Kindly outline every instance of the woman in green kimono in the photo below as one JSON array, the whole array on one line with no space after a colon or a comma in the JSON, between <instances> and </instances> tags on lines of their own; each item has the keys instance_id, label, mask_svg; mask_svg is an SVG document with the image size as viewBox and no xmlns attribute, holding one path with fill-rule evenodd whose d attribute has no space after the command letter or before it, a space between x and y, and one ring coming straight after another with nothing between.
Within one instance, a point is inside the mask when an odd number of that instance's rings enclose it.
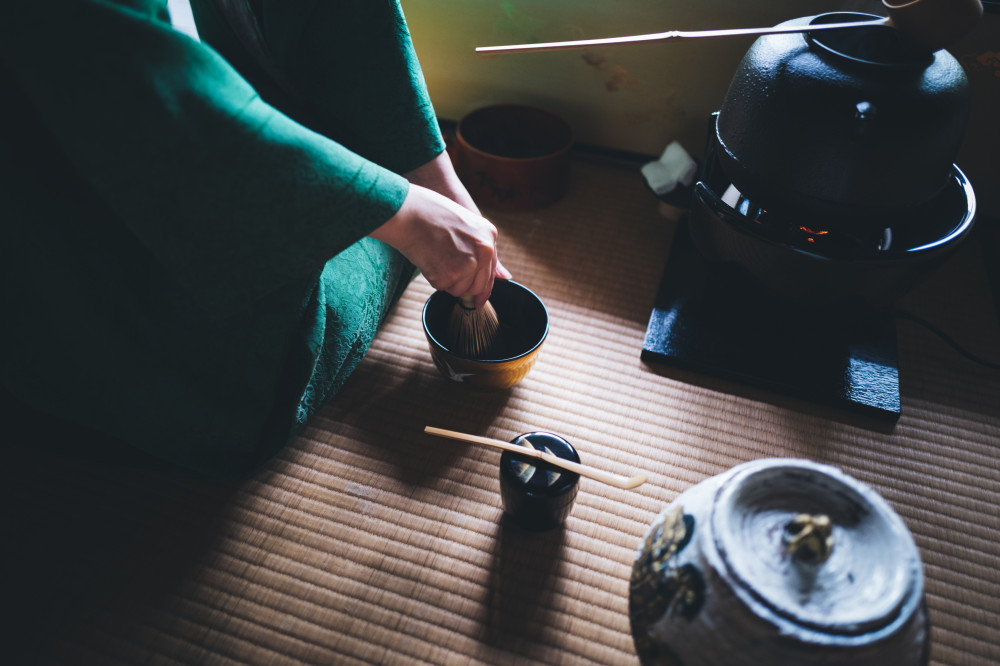
<instances>
[{"instance_id":1,"label":"woman in green kimono","mask_svg":"<svg viewBox=\"0 0 1000 666\"><path fill-rule=\"evenodd\" d=\"M486 301L495 277L510 278L496 257L496 229L480 215L451 168L400 9L394 1L260 0L255 16L244 12L246 1L192 0L202 43L172 29L164 0L6 0L0 7L0 187L2 198L0 256L0 378L6 391L25 404L124 441L160 458L206 474L239 475L255 469L285 444L360 362L382 320L418 268L436 288Z\"/></svg>"}]
</instances>

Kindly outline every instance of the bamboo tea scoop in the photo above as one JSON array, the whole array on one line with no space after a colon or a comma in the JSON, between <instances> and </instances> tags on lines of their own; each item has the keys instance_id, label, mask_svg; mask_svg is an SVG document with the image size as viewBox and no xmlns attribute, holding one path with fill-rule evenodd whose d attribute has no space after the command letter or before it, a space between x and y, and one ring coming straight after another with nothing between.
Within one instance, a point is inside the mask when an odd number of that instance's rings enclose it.
<instances>
[{"instance_id":1,"label":"bamboo tea scoop","mask_svg":"<svg viewBox=\"0 0 1000 666\"><path fill-rule=\"evenodd\" d=\"M514 452L521 456L534 458L542 460L552 465L588 478L622 489L633 489L645 483L648 475L642 473L627 478L608 473L579 463L561 458L549 452L500 440L438 428L426 425L424 431L429 434Z\"/></svg>"}]
</instances>

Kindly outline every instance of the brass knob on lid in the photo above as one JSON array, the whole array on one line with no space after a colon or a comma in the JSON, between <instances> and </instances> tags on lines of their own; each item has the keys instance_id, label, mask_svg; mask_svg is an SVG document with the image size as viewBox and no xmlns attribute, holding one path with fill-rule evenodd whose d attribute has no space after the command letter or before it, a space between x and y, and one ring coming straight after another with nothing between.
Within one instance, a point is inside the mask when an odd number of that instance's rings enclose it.
<instances>
[{"instance_id":1,"label":"brass knob on lid","mask_svg":"<svg viewBox=\"0 0 1000 666\"><path fill-rule=\"evenodd\" d=\"M795 516L785 525L783 538L783 542L788 551L797 562L809 564L821 564L829 558L834 546L833 525L829 516L823 514L815 515L800 513Z\"/></svg>"}]
</instances>

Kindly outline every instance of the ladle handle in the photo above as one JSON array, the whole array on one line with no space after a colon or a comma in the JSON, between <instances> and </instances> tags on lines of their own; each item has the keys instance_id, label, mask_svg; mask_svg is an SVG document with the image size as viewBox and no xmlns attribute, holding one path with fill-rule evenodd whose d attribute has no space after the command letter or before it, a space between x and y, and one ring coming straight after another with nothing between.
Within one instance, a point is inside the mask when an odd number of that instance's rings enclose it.
<instances>
[{"instance_id":1,"label":"ladle handle","mask_svg":"<svg viewBox=\"0 0 1000 666\"><path fill-rule=\"evenodd\" d=\"M694 38L713 38L754 35L783 34L888 25L890 21L888 17L878 19L841 23L796 25L790 26L781 25L762 28L744 28L692 31L673 30L665 32L607 38L499 46L476 47L476 53L484 57L507 54L541 52L592 48L598 47Z\"/></svg>"},{"instance_id":2,"label":"ladle handle","mask_svg":"<svg viewBox=\"0 0 1000 666\"><path fill-rule=\"evenodd\" d=\"M642 473L626 478L615 475L559 457L554 454L500 440L430 426L426 426L424 431L429 434L458 440L513 452L521 456L540 459L560 468L615 487L628 490L643 484L647 479L646 474Z\"/></svg>"}]
</instances>

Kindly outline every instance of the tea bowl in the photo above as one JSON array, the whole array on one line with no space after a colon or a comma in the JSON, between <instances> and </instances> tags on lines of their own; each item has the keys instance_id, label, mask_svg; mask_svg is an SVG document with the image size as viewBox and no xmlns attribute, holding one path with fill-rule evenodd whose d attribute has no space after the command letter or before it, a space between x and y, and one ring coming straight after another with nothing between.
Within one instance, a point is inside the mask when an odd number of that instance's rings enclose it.
<instances>
[{"instance_id":1,"label":"tea bowl","mask_svg":"<svg viewBox=\"0 0 1000 666\"><path fill-rule=\"evenodd\" d=\"M423 328L435 366L444 377L473 389L486 391L509 389L523 380L535 363L549 330L549 317L545 305L532 291L517 282L506 280L497 280L490 298L500 325L497 343L488 358L473 358L459 353L448 346L450 315L456 304L455 297L443 291L437 291L426 301L422 315Z\"/></svg>"}]
</instances>

